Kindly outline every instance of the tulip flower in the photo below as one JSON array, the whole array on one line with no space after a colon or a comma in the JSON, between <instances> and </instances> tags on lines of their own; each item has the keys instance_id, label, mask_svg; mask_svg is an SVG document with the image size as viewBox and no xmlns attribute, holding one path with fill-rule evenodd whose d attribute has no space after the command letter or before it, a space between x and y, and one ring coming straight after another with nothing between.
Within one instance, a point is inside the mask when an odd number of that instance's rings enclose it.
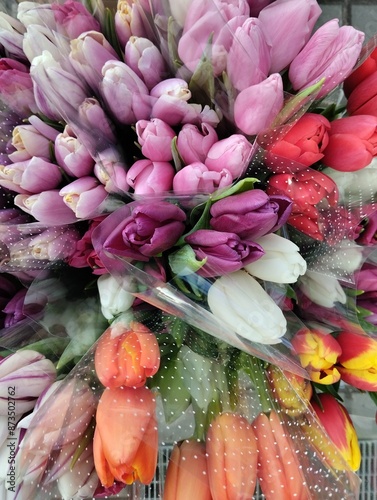
<instances>
[{"instance_id":1,"label":"tulip flower","mask_svg":"<svg viewBox=\"0 0 377 500\"><path fill-rule=\"evenodd\" d=\"M105 189L94 177L86 176L78 179L63 187L59 192L64 202L73 212L78 219L92 218L101 214L101 203L107 198L108 194Z\"/></svg>"},{"instance_id":2,"label":"tulip flower","mask_svg":"<svg viewBox=\"0 0 377 500\"><path fill-rule=\"evenodd\" d=\"M12 400L12 410L17 415L25 413L33 408L38 398L42 393L46 389L53 383L56 377L56 371L52 362L36 351L28 350L20 350L0 360L0 415L7 415L9 410L9 401Z\"/></svg>"},{"instance_id":3,"label":"tulip flower","mask_svg":"<svg viewBox=\"0 0 377 500\"><path fill-rule=\"evenodd\" d=\"M57 163L60 165L67 174L73 177L81 177L89 175L93 171L94 161L92 157L87 149L76 136L70 126L66 125L66 126L63 132L57 135L55 142L55 146L54 150Z\"/></svg>"},{"instance_id":4,"label":"tulip flower","mask_svg":"<svg viewBox=\"0 0 377 500\"><path fill-rule=\"evenodd\" d=\"M166 65L162 55L158 48L148 39L143 37L131 36L127 42L125 48L125 62L144 82L149 90L151 89L161 81L166 73Z\"/></svg>"},{"instance_id":5,"label":"tulip flower","mask_svg":"<svg viewBox=\"0 0 377 500\"><path fill-rule=\"evenodd\" d=\"M103 486L108 487L112 486L115 480L128 484L138 481L143 484L148 484L153 480L156 470L158 451L158 439L155 409L156 402L152 392L145 387L134 388L121 387L113 389L105 389L98 404L93 448L95 468Z\"/></svg>"},{"instance_id":6,"label":"tulip flower","mask_svg":"<svg viewBox=\"0 0 377 500\"><path fill-rule=\"evenodd\" d=\"M14 200L14 204L25 212L33 216L37 220L43 224L50 226L56 226L64 224L69 224L78 220L72 211L64 202L58 190L50 190L34 195L21 194L16 196Z\"/></svg>"},{"instance_id":7,"label":"tulip flower","mask_svg":"<svg viewBox=\"0 0 377 500\"><path fill-rule=\"evenodd\" d=\"M133 189L135 194L142 195L153 193L165 193L171 190L175 173L175 170L171 163L163 161L138 160L129 169L126 177L128 185Z\"/></svg>"},{"instance_id":8,"label":"tulip flower","mask_svg":"<svg viewBox=\"0 0 377 500\"><path fill-rule=\"evenodd\" d=\"M35 156L28 160L21 161L7 165L0 165L0 185L7 189L23 194L36 194L56 188L60 184L62 177L60 170L58 166L40 157Z\"/></svg>"},{"instance_id":9,"label":"tulip flower","mask_svg":"<svg viewBox=\"0 0 377 500\"><path fill-rule=\"evenodd\" d=\"M51 7L53 11L58 30L70 39L76 39L81 33L93 30L94 31L100 31L100 25L97 19L91 15L84 5L80 1L69 0L62 4L52 4Z\"/></svg>"},{"instance_id":10,"label":"tulip flower","mask_svg":"<svg viewBox=\"0 0 377 500\"><path fill-rule=\"evenodd\" d=\"M318 98L324 97L348 76L351 72L360 54L365 35L351 26L343 26L339 28L339 19L333 19L319 27L301 51L290 64L288 75L294 89L298 91L311 86L325 78L325 80L317 95Z\"/></svg>"},{"instance_id":11,"label":"tulip flower","mask_svg":"<svg viewBox=\"0 0 377 500\"><path fill-rule=\"evenodd\" d=\"M377 116L377 98L375 88L377 80L377 72L373 72L360 82L349 95L347 103L347 111L349 115L368 115Z\"/></svg>"},{"instance_id":12,"label":"tulip flower","mask_svg":"<svg viewBox=\"0 0 377 500\"><path fill-rule=\"evenodd\" d=\"M101 337L97 345L95 353L95 368L97 376L103 385L112 389L122 386L131 387L140 387L145 385L147 377L151 377L158 371L160 360L160 356L159 347L155 335L146 327L142 324L131 320L129 327L120 322L116 323L108 328Z\"/></svg>"},{"instance_id":13,"label":"tulip flower","mask_svg":"<svg viewBox=\"0 0 377 500\"><path fill-rule=\"evenodd\" d=\"M199 162L195 162L186 166L177 172L173 179L173 190L175 194L193 194L204 193L208 194L212 193L218 189L232 185L233 178L229 170L224 169L220 172L210 170L206 165Z\"/></svg>"},{"instance_id":14,"label":"tulip flower","mask_svg":"<svg viewBox=\"0 0 377 500\"><path fill-rule=\"evenodd\" d=\"M335 337L341 347L342 351L338 361L338 368L343 381L361 390L373 392L377 390L377 341L375 337L360 334L348 331L342 331Z\"/></svg>"},{"instance_id":15,"label":"tulip flower","mask_svg":"<svg viewBox=\"0 0 377 500\"><path fill-rule=\"evenodd\" d=\"M325 455L332 467L339 470L346 470L345 463L355 472L359 469L361 461L361 455L356 432L350 417L345 407L340 403L330 394L323 393L318 395L319 404L315 399L311 403L313 408L328 437L336 448L340 455L332 450L326 438L315 430L315 426L310 431L310 427L306 429L306 432L312 439L313 444Z\"/></svg>"},{"instance_id":16,"label":"tulip flower","mask_svg":"<svg viewBox=\"0 0 377 500\"><path fill-rule=\"evenodd\" d=\"M130 309L133 303L135 298L130 291L132 288L132 279L127 276L123 277L118 277L116 278L110 274L104 274L99 277L97 281L97 286L101 304L101 311L106 319L111 320Z\"/></svg>"},{"instance_id":17,"label":"tulip flower","mask_svg":"<svg viewBox=\"0 0 377 500\"><path fill-rule=\"evenodd\" d=\"M299 287L307 297L316 304L324 307L331 308L338 302L344 304L346 301L346 297L345 293L337 279L334 277L325 275L312 271L307 271L306 274L299 279Z\"/></svg>"},{"instance_id":18,"label":"tulip flower","mask_svg":"<svg viewBox=\"0 0 377 500\"><path fill-rule=\"evenodd\" d=\"M147 33L143 21L143 15L141 7L138 3L130 2L127 0L118 0L117 7L114 18L116 34L123 50L131 36L139 36L144 37Z\"/></svg>"},{"instance_id":19,"label":"tulip flower","mask_svg":"<svg viewBox=\"0 0 377 500\"><path fill-rule=\"evenodd\" d=\"M37 107L33 92L33 84L28 67L19 61L9 58L0 58L0 96L4 102L6 102L10 108L20 116L25 118L31 114L37 112Z\"/></svg>"},{"instance_id":20,"label":"tulip flower","mask_svg":"<svg viewBox=\"0 0 377 500\"><path fill-rule=\"evenodd\" d=\"M252 145L244 136L237 134L233 134L228 137L217 142L212 145L208 152L204 162L208 169L220 172L225 168L231 172L233 179L236 179L243 175L247 169L251 160L253 149Z\"/></svg>"},{"instance_id":21,"label":"tulip flower","mask_svg":"<svg viewBox=\"0 0 377 500\"><path fill-rule=\"evenodd\" d=\"M243 339L264 344L275 344L280 342L281 337L285 334L287 326L286 320L281 310L257 281L248 274L241 270L220 277L210 286L207 297L209 308L219 321L232 330L235 334Z\"/></svg>"},{"instance_id":22,"label":"tulip flower","mask_svg":"<svg viewBox=\"0 0 377 500\"><path fill-rule=\"evenodd\" d=\"M5 50L8 58L24 61L26 60L23 46L25 27L20 21L4 12L0 12L0 44Z\"/></svg>"},{"instance_id":23,"label":"tulip flower","mask_svg":"<svg viewBox=\"0 0 377 500\"><path fill-rule=\"evenodd\" d=\"M307 267L306 261L302 257L299 252L299 247L289 240L275 234L268 234L255 241L263 249L264 253L261 258L254 262L243 265L248 273L260 279L277 283L295 283L300 276L305 274Z\"/></svg>"},{"instance_id":24,"label":"tulip flower","mask_svg":"<svg viewBox=\"0 0 377 500\"><path fill-rule=\"evenodd\" d=\"M93 146L96 152L103 149L100 146L104 140L105 148L108 148L109 143L116 144L117 140L115 136L114 125L110 120L101 106L98 100L94 98L86 98L79 107L78 111L78 115L80 126L75 130L77 137L81 137L86 139L85 143L86 147L93 142L93 137L91 137L86 133L82 136L82 130L89 131L94 135L95 144ZM91 148L90 152L94 152Z\"/></svg>"},{"instance_id":25,"label":"tulip flower","mask_svg":"<svg viewBox=\"0 0 377 500\"><path fill-rule=\"evenodd\" d=\"M178 206L164 201L157 202L135 202L121 208L105 219L102 226L105 239L102 246L107 251L130 259L134 259L147 262L152 256L156 256L165 250L170 249L184 232L186 215Z\"/></svg>"},{"instance_id":26,"label":"tulip flower","mask_svg":"<svg viewBox=\"0 0 377 500\"><path fill-rule=\"evenodd\" d=\"M187 124L183 125L177 137L177 148L180 156L186 165L197 162L203 163L211 146L218 141L218 137L214 128L210 125L206 123L202 123L199 127L192 124Z\"/></svg>"},{"instance_id":27,"label":"tulip flower","mask_svg":"<svg viewBox=\"0 0 377 500\"><path fill-rule=\"evenodd\" d=\"M294 351L299 357L302 366L307 369L312 381L326 385L335 383L340 380L340 374L337 365L338 360L342 352L342 348L335 338L328 332L321 331L320 329L301 329L291 340L292 346Z\"/></svg>"},{"instance_id":28,"label":"tulip flower","mask_svg":"<svg viewBox=\"0 0 377 500\"><path fill-rule=\"evenodd\" d=\"M256 440L252 427L244 417L231 413L222 413L212 421L207 432L206 439L207 471L212 498L216 500L226 500L236 498L252 498L256 487L258 452Z\"/></svg>"},{"instance_id":29,"label":"tulip flower","mask_svg":"<svg viewBox=\"0 0 377 500\"><path fill-rule=\"evenodd\" d=\"M17 126L13 129L12 136L12 146L17 150L10 154L9 157L13 162L18 162L28 160L35 156L40 157L46 160L51 159L51 145L58 134L56 130L46 124L41 126L40 119L35 116L33 117L28 117L36 124L22 125Z\"/></svg>"},{"instance_id":30,"label":"tulip flower","mask_svg":"<svg viewBox=\"0 0 377 500\"><path fill-rule=\"evenodd\" d=\"M211 495L208 476L208 465L207 465L205 444L199 441L187 440L173 446L174 447L170 457L165 479L163 498L165 500L191 500L194 498L198 500L209 500L218 498Z\"/></svg>"},{"instance_id":31,"label":"tulip flower","mask_svg":"<svg viewBox=\"0 0 377 500\"><path fill-rule=\"evenodd\" d=\"M17 13L17 17L27 28L31 25L36 25L45 26L52 30L57 30L54 14L50 4L38 4L38 3L25 3L18 6Z\"/></svg>"},{"instance_id":32,"label":"tulip flower","mask_svg":"<svg viewBox=\"0 0 377 500\"><path fill-rule=\"evenodd\" d=\"M275 73L279 72L288 66L307 43L311 35L313 29L321 13L321 9L316 0L275 0L260 11L258 18L262 24L262 29L271 46L271 65L270 72Z\"/></svg>"},{"instance_id":33,"label":"tulip flower","mask_svg":"<svg viewBox=\"0 0 377 500\"><path fill-rule=\"evenodd\" d=\"M95 157L96 162L94 166L93 172L96 178L103 184L104 188L107 193L114 193L124 195L129 190L129 186L127 182L127 173L126 166L119 151L114 146L110 146L109 148L97 154Z\"/></svg>"},{"instance_id":34,"label":"tulip flower","mask_svg":"<svg viewBox=\"0 0 377 500\"><path fill-rule=\"evenodd\" d=\"M141 146L141 151L144 156L154 162L167 162L173 159L171 147L172 141L176 134L172 128L162 120L156 118L149 121L145 120L141 120L136 123L136 132L138 137L138 141Z\"/></svg>"},{"instance_id":35,"label":"tulip flower","mask_svg":"<svg viewBox=\"0 0 377 500\"><path fill-rule=\"evenodd\" d=\"M254 241L268 233L276 231L286 223L289 217L292 203L288 197L282 196L269 196L263 191L259 189L254 189L224 198L213 203L210 210L211 217L210 222L210 226L218 231L233 232L240 236L241 239L247 241Z\"/></svg>"},{"instance_id":36,"label":"tulip flower","mask_svg":"<svg viewBox=\"0 0 377 500\"><path fill-rule=\"evenodd\" d=\"M268 129L272 124L274 119L283 107L284 100L283 93L283 85L280 73L273 73L268 78L257 84L249 86L240 92L235 99L234 108L234 118L236 125L244 134L251 135L256 135Z\"/></svg>"},{"instance_id":37,"label":"tulip flower","mask_svg":"<svg viewBox=\"0 0 377 500\"><path fill-rule=\"evenodd\" d=\"M293 441L290 437L287 423L280 420L278 415L273 409L268 416L264 413L260 413L253 422L252 426L257 439L258 453L258 470L257 474L261 490L266 500L273 500L278 498L284 500L291 500L295 498L308 500L310 497L308 493L301 465L300 465Z\"/></svg>"}]
</instances>

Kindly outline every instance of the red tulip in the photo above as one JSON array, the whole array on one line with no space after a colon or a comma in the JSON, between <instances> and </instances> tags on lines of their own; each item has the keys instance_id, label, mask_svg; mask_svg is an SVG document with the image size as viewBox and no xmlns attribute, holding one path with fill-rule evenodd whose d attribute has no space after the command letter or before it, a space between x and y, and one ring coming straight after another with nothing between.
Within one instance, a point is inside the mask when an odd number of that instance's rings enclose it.
<instances>
[{"instance_id":1,"label":"red tulip","mask_svg":"<svg viewBox=\"0 0 377 500\"><path fill-rule=\"evenodd\" d=\"M343 83L343 89L346 97L349 97L352 92L359 84L365 80L371 75L377 71L377 48L375 48L369 56L365 59L363 63L354 70L346 79Z\"/></svg>"},{"instance_id":2,"label":"red tulip","mask_svg":"<svg viewBox=\"0 0 377 500\"><path fill-rule=\"evenodd\" d=\"M257 459L258 453L255 435L251 426L245 418L239 415L230 413L224 413L217 416L211 424L207 433L206 442L208 477L213 500L233 500L247 498L252 498L255 490L257 478Z\"/></svg>"}]
</instances>

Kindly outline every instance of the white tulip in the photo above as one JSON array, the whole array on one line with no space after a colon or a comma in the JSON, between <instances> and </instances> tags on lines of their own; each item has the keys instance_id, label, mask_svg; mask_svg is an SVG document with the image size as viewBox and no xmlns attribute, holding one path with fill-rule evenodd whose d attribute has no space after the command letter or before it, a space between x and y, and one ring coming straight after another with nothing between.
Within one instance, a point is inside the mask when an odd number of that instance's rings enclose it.
<instances>
[{"instance_id":1,"label":"white tulip","mask_svg":"<svg viewBox=\"0 0 377 500\"><path fill-rule=\"evenodd\" d=\"M98 278L97 283L101 305L101 310L104 317L109 320L113 320L117 316L129 310L134 302L135 297L129 291L125 290L130 283L130 279L126 278L121 281L109 274L104 274Z\"/></svg>"},{"instance_id":2,"label":"white tulip","mask_svg":"<svg viewBox=\"0 0 377 500\"><path fill-rule=\"evenodd\" d=\"M333 307L336 302L344 304L346 301L346 295L339 282L335 277L311 271L307 271L305 275L300 278L299 283L300 288L307 297L313 302L321 306L329 308Z\"/></svg>"},{"instance_id":3,"label":"white tulip","mask_svg":"<svg viewBox=\"0 0 377 500\"><path fill-rule=\"evenodd\" d=\"M272 233L259 238L256 242L261 245L265 253L261 258L256 261L244 266L248 273L260 279L272 282L288 284L296 282L299 276L305 274L307 267L306 261L302 257L299 252L299 247L291 241L287 239Z\"/></svg>"},{"instance_id":4,"label":"white tulip","mask_svg":"<svg viewBox=\"0 0 377 500\"><path fill-rule=\"evenodd\" d=\"M219 321L224 323L238 335L250 341L265 344L275 344L281 342L280 338L285 334L287 327L287 322L281 310L256 280L245 271L241 270L218 278L209 289L207 297L209 308Z\"/></svg>"}]
</instances>

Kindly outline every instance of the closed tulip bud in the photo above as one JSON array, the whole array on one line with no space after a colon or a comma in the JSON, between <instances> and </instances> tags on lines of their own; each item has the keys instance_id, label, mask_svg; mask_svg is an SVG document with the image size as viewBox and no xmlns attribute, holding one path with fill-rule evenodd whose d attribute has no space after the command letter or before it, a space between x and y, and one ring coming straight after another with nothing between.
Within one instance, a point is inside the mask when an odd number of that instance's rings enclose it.
<instances>
[{"instance_id":1,"label":"closed tulip bud","mask_svg":"<svg viewBox=\"0 0 377 500\"><path fill-rule=\"evenodd\" d=\"M39 4L35 2L24 2L18 6L17 13L17 18L27 27L31 25L37 25L46 26L50 29L56 31L57 28L53 10L51 4Z\"/></svg>"},{"instance_id":2,"label":"closed tulip bud","mask_svg":"<svg viewBox=\"0 0 377 500\"><path fill-rule=\"evenodd\" d=\"M117 5L117 9L114 17L116 33L123 50L131 36L139 36L143 37L147 35L143 20L143 12L139 3L132 0L118 0Z\"/></svg>"},{"instance_id":3,"label":"closed tulip bud","mask_svg":"<svg viewBox=\"0 0 377 500\"><path fill-rule=\"evenodd\" d=\"M0 360L0 415L8 415L8 396L12 396L14 403L14 409L16 416L27 412L33 408L38 398L56 379L56 371L52 362L36 351L28 350L23 350L10 355Z\"/></svg>"},{"instance_id":4,"label":"closed tulip bud","mask_svg":"<svg viewBox=\"0 0 377 500\"><path fill-rule=\"evenodd\" d=\"M245 418L239 415L230 413L222 413L212 421L207 432L206 439L207 470L212 498L216 500L226 500L238 498L252 498L256 487L257 474L258 451L255 434L252 427Z\"/></svg>"},{"instance_id":5,"label":"closed tulip bud","mask_svg":"<svg viewBox=\"0 0 377 500\"><path fill-rule=\"evenodd\" d=\"M342 352L338 359L339 364L338 368L343 381L361 390L373 392L377 390L377 341L375 337L347 331L343 331L338 334L336 338L341 347Z\"/></svg>"},{"instance_id":6,"label":"closed tulip bud","mask_svg":"<svg viewBox=\"0 0 377 500\"><path fill-rule=\"evenodd\" d=\"M6 12L0 12L0 43L5 50L8 57L13 58L17 60L25 61L26 59L25 54L23 48L23 43L24 39L25 27L20 21L5 13Z\"/></svg>"},{"instance_id":7,"label":"closed tulip bud","mask_svg":"<svg viewBox=\"0 0 377 500\"><path fill-rule=\"evenodd\" d=\"M293 337L291 341L294 351L299 357L302 366L307 369L312 380L319 383L327 385L338 382L340 378L340 374L337 367L338 359L342 352L341 346L337 341L330 333L322 331L318 329L302 329Z\"/></svg>"},{"instance_id":8,"label":"closed tulip bud","mask_svg":"<svg viewBox=\"0 0 377 500\"><path fill-rule=\"evenodd\" d=\"M56 31L50 29L46 26L40 25L30 24L24 36L23 45L23 49L31 65L34 59L45 55L50 57L60 67L69 72L72 68L68 59L70 47L68 39Z\"/></svg>"},{"instance_id":9,"label":"closed tulip bud","mask_svg":"<svg viewBox=\"0 0 377 500\"><path fill-rule=\"evenodd\" d=\"M78 219L92 218L100 215L102 211L101 208L101 203L107 198L108 194L103 185L99 183L97 179L93 177L86 176L78 179L63 187L59 192L66 206L70 208Z\"/></svg>"},{"instance_id":10,"label":"closed tulip bud","mask_svg":"<svg viewBox=\"0 0 377 500\"><path fill-rule=\"evenodd\" d=\"M350 74L360 54L365 35L351 26L343 26L339 28L339 23L338 19L333 19L321 26L313 35L301 51L295 58L290 65L289 70L289 78L293 87L297 91L302 90L316 83L325 78L324 83L318 93L317 98L321 98L330 92Z\"/></svg>"},{"instance_id":11,"label":"closed tulip bud","mask_svg":"<svg viewBox=\"0 0 377 500\"><path fill-rule=\"evenodd\" d=\"M234 119L237 126L242 132L248 135L257 135L271 126L274 119L281 110L284 102L282 77L277 73L273 73L266 79L259 83L246 88L236 97L234 105Z\"/></svg>"},{"instance_id":12,"label":"closed tulip bud","mask_svg":"<svg viewBox=\"0 0 377 500\"><path fill-rule=\"evenodd\" d=\"M69 0L63 4L52 4L51 8L53 11L58 31L65 35L70 39L76 39L81 33L93 30L94 31L100 31L100 25L97 19L91 15L84 5L80 1Z\"/></svg>"},{"instance_id":13,"label":"closed tulip bud","mask_svg":"<svg viewBox=\"0 0 377 500\"><path fill-rule=\"evenodd\" d=\"M97 151L97 148L102 149L100 146L103 140L107 148L109 143L114 144L117 142L114 131L114 126L96 98L86 98L79 107L79 118L80 128L77 130L75 129L77 137L81 137L81 133L82 129L89 131L95 130L98 134L95 138L95 144L93 144L93 138L89 137L85 145L92 144L91 152ZM83 136L87 139L87 133Z\"/></svg>"},{"instance_id":14,"label":"closed tulip bud","mask_svg":"<svg viewBox=\"0 0 377 500\"><path fill-rule=\"evenodd\" d=\"M7 165L0 165L0 185L15 192L24 194L39 193L56 188L60 184L62 177L59 167L55 164L49 162L40 157L33 157L25 161L21 161Z\"/></svg>"},{"instance_id":15,"label":"closed tulip bud","mask_svg":"<svg viewBox=\"0 0 377 500\"><path fill-rule=\"evenodd\" d=\"M175 170L171 163L163 161L138 160L129 169L126 176L128 185L129 186L134 189L134 193L139 195L168 192L172 189L173 181L175 174Z\"/></svg>"},{"instance_id":16,"label":"closed tulip bud","mask_svg":"<svg viewBox=\"0 0 377 500\"><path fill-rule=\"evenodd\" d=\"M111 147L95 156L96 161L93 172L95 176L104 186L106 193L115 193L123 195L129 190L129 186L127 182L127 170L119 152L115 147Z\"/></svg>"},{"instance_id":17,"label":"closed tulip bud","mask_svg":"<svg viewBox=\"0 0 377 500\"><path fill-rule=\"evenodd\" d=\"M213 144L209 150L206 158L204 162L208 169L220 172L224 169L227 169L232 175L233 179L236 179L243 175L247 168L251 160L253 151L253 145L243 136L238 134L234 134Z\"/></svg>"},{"instance_id":18,"label":"closed tulip bud","mask_svg":"<svg viewBox=\"0 0 377 500\"><path fill-rule=\"evenodd\" d=\"M244 266L248 273L262 280L280 283L294 283L298 280L299 276L304 275L307 269L307 264L299 252L300 248L291 241L287 239L272 233L261 237L256 241L264 251L264 255L256 261Z\"/></svg>"},{"instance_id":19,"label":"closed tulip bud","mask_svg":"<svg viewBox=\"0 0 377 500\"><path fill-rule=\"evenodd\" d=\"M88 175L93 172L94 160L87 149L76 136L70 126L67 125L62 133L58 134L55 141L55 147L54 149L56 160L60 167L69 175L73 177L80 177Z\"/></svg>"},{"instance_id":20,"label":"closed tulip bud","mask_svg":"<svg viewBox=\"0 0 377 500\"><path fill-rule=\"evenodd\" d=\"M16 196L14 200L15 205L25 212L33 216L38 221L48 226L58 226L64 224L69 224L75 222L77 219L73 212L64 202L58 190L51 190L33 195L21 194Z\"/></svg>"},{"instance_id":21,"label":"closed tulip bud","mask_svg":"<svg viewBox=\"0 0 377 500\"><path fill-rule=\"evenodd\" d=\"M299 286L303 293L314 303L324 307L331 308L338 302L344 304L346 301L346 295L339 282L335 277L325 275L311 271L307 271L305 275L300 278L299 282Z\"/></svg>"},{"instance_id":22,"label":"closed tulip bud","mask_svg":"<svg viewBox=\"0 0 377 500\"><path fill-rule=\"evenodd\" d=\"M266 79L269 73L271 60L270 51L270 46L263 30L261 20L254 18L248 18L241 27L237 28L234 40L230 48L227 60L227 73L233 85L237 90L241 91L248 87L259 83Z\"/></svg>"},{"instance_id":23,"label":"closed tulip bud","mask_svg":"<svg viewBox=\"0 0 377 500\"><path fill-rule=\"evenodd\" d=\"M97 284L101 305L101 311L105 318L109 320L112 320L121 314L129 310L133 303L135 298L130 291L132 288L132 279L128 277L118 277L116 278L110 274L104 274L97 279Z\"/></svg>"},{"instance_id":24,"label":"closed tulip bud","mask_svg":"<svg viewBox=\"0 0 377 500\"><path fill-rule=\"evenodd\" d=\"M97 376L103 385L112 389L122 386L129 387L140 387L145 385L147 378L152 376L158 371L160 360L160 352L156 337L149 329L142 324L132 320L128 326L119 322L108 328L101 337L97 345L95 353L95 368Z\"/></svg>"},{"instance_id":25,"label":"closed tulip bud","mask_svg":"<svg viewBox=\"0 0 377 500\"><path fill-rule=\"evenodd\" d=\"M131 36L125 47L125 61L145 83L148 89L151 89L157 85L161 81L166 70L165 62L159 50L149 39L141 37Z\"/></svg>"},{"instance_id":26,"label":"closed tulip bud","mask_svg":"<svg viewBox=\"0 0 377 500\"><path fill-rule=\"evenodd\" d=\"M220 172L210 170L203 164L199 162L195 162L186 166L176 173L173 180L173 189L175 194L206 193L212 193L220 188L230 186L233 180L231 173L226 169L224 169Z\"/></svg>"},{"instance_id":27,"label":"closed tulip bud","mask_svg":"<svg viewBox=\"0 0 377 500\"><path fill-rule=\"evenodd\" d=\"M197 162L203 163L211 146L218 141L218 137L214 128L210 125L206 123L202 123L199 127L192 124L184 124L177 136L177 148L180 155L186 165Z\"/></svg>"},{"instance_id":28,"label":"closed tulip bud","mask_svg":"<svg viewBox=\"0 0 377 500\"><path fill-rule=\"evenodd\" d=\"M156 402L152 392L146 387L133 388L125 387L120 387L115 389L105 389L98 404L96 415L96 424L93 448L95 467L101 483L104 487L111 487L115 480L127 484L137 481L143 484L148 484L152 481L156 471L158 450L158 437L156 415Z\"/></svg>"},{"instance_id":29,"label":"closed tulip bud","mask_svg":"<svg viewBox=\"0 0 377 500\"><path fill-rule=\"evenodd\" d=\"M229 328L238 336L253 342L265 344L274 344L279 343L281 338L286 333L287 323L281 310L257 281L243 270L219 277L209 289L207 299L210 310L218 320Z\"/></svg>"},{"instance_id":30,"label":"closed tulip bud","mask_svg":"<svg viewBox=\"0 0 377 500\"><path fill-rule=\"evenodd\" d=\"M9 58L0 58L0 95L3 101L7 103L9 107L21 117L27 117L30 113L34 113L38 111L33 92L33 84L28 67L19 61Z\"/></svg>"},{"instance_id":31,"label":"closed tulip bud","mask_svg":"<svg viewBox=\"0 0 377 500\"><path fill-rule=\"evenodd\" d=\"M149 121L145 120L141 120L136 123L136 132L138 137L138 141L141 146L142 154L153 162L169 162L173 159L171 145L173 139L176 135L175 131L167 124L162 120L155 118Z\"/></svg>"},{"instance_id":32,"label":"closed tulip bud","mask_svg":"<svg viewBox=\"0 0 377 500\"><path fill-rule=\"evenodd\" d=\"M170 457L165 479L163 499L166 500L191 500L195 497L198 500L210 500L217 497L212 497L208 479L208 469L206 455L205 444L199 441L187 440L175 445Z\"/></svg>"},{"instance_id":33,"label":"closed tulip bud","mask_svg":"<svg viewBox=\"0 0 377 500\"><path fill-rule=\"evenodd\" d=\"M42 134L34 125L30 124L31 125L19 125L14 128L12 134L12 146L17 150L10 154L9 157L13 162L16 162L28 160L35 156L44 158L46 160L51 159L51 148L52 142L58 134L58 132L50 127L50 133L48 137Z\"/></svg>"},{"instance_id":34,"label":"closed tulip bud","mask_svg":"<svg viewBox=\"0 0 377 500\"><path fill-rule=\"evenodd\" d=\"M324 454L328 461L330 466L340 470L346 470L346 463L354 472L359 469L361 461L361 455L357 435L349 414L345 407L335 399L332 395L324 393L317 395L319 402L313 400L311 404L319 420L326 432L332 443L336 448L337 453L333 451L324 435L317 432L314 425L312 430L306 427L306 432L312 439L313 444Z\"/></svg>"},{"instance_id":35,"label":"closed tulip bud","mask_svg":"<svg viewBox=\"0 0 377 500\"><path fill-rule=\"evenodd\" d=\"M316 0L276 0L261 10L258 17L262 24L262 29L271 44L271 72L276 73L287 67L309 40L315 24L321 13L321 9Z\"/></svg>"}]
</instances>

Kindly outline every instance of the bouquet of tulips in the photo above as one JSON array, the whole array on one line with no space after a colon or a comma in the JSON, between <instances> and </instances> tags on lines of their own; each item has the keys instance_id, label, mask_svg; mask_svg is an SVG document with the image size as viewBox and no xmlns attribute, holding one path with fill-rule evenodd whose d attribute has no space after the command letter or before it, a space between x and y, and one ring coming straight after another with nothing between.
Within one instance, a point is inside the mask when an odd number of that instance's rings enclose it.
<instances>
[{"instance_id":1,"label":"bouquet of tulips","mask_svg":"<svg viewBox=\"0 0 377 500\"><path fill-rule=\"evenodd\" d=\"M334 19L319 27L321 10L316 0L118 0L116 7L97 0L64 0L47 3L20 1L16 17L0 12L0 192L0 282L1 286L0 443L2 497L12 499L143 498L155 477L160 482L154 498L212 500L250 498L323 499L324 495L342 499L358 499L360 456L357 434L339 390L346 383L377 402L377 310L376 203L377 109L375 105L377 62L374 37L366 44L363 33ZM167 470L161 466L159 448L168 444L172 449Z\"/></svg>"}]
</instances>

